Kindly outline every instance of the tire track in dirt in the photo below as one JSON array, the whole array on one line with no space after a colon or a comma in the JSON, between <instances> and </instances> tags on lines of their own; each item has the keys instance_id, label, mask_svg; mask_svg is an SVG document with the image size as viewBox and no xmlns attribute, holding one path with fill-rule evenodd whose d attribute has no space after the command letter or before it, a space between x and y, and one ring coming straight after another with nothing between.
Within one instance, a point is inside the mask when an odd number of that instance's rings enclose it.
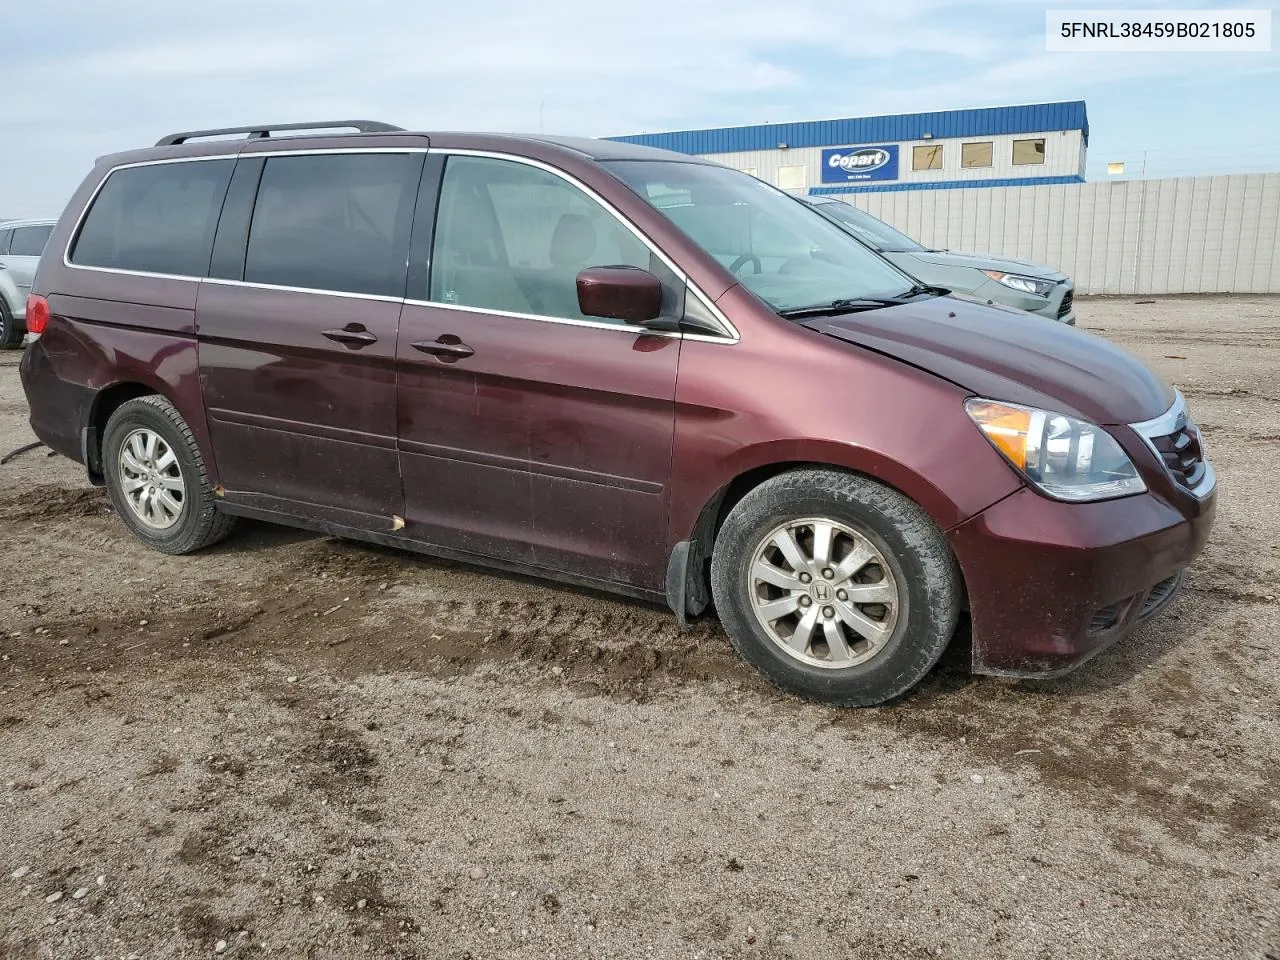
<instances>
[{"instance_id":1,"label":"tire track in dirt","mask_svg":"<svg viewBox=\"0 0 1280 960\"><path fill-rule=\"evenodd\" d=\"M16 494L0 499L0 522L21 523L31 521L58 521L111 515L112 511L105 489L93 487L85 488L68 488L54 484L41 484L25 489Z\"/></svg>"}]
</instances>

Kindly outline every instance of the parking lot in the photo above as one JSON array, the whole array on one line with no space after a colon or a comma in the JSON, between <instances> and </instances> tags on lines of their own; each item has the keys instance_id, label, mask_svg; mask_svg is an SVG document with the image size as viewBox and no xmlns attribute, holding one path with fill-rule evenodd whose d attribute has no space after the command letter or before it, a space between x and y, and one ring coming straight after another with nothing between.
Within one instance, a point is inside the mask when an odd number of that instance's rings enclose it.
<instances>
[{"instance_id":1,"label":"parking lot","mask_svg":"<svg viewBox=\"0 0 1280 960\"><path fill-rule=\"evenodd\" d=\"M1080 300L1081 324L1131 349L1184 390L1221 477L1218 527L1171 613L1069 677L1044 684L969 676L961 638L918 692L887 708L846 712L779 695L739 662L713 622L682 633L664 610L267 525L245 524L224 545L185 559L150 552L128 535L77 465L35 450L0 471L0 957L378 956L435 958L704 957L926 958L1027 957L1280 958L1280 370L1280 297ZM0 454L31 440L14 351L0 355Z\"/></svg>"}]
</instances>

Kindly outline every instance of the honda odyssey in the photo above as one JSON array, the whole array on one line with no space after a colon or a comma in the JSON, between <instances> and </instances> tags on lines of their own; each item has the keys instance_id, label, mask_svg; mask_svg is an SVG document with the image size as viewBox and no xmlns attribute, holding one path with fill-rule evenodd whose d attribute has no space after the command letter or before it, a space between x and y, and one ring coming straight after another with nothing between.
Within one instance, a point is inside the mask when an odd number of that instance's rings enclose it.
<instances>
[{"instance_id":1,"label":"honda odyssey","mask_svg":"<svg viewBox=\"0 0 1280 960\"><path fill-rule=\"evenodd\" d=\"M782 687L842 705L879 704L912 688L937 661L967 611L975 672L1042 677L1072 668L1167 607L1214 522L1215 476L1182 397L1133 357L1096 336L926 289L813 210L748 175L694 157L609 141L549 137L411 133L363 121L172 134L153 147L100 159L56 225L25 313L33 339L20 366L35 434L106 487L121 519L142 542L181 555L226 538L238 516L257 518L665 602L682 621L714 609L738 652Z\"/></svg>"}]
</instances>

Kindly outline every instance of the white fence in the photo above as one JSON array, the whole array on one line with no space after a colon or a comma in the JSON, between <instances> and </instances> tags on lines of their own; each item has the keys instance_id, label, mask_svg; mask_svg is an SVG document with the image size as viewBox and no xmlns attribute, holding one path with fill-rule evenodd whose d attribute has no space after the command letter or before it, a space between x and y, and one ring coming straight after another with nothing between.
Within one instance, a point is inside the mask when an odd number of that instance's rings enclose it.
<instances>
[{"instance_id":1,"label":"white fence","mask_svg":"<svg viewBox=\"0 0 1280 960\"><path fill-rule=\"evenodd\" d=\"M842 197L931 247L997 253L1054 265L1073 277L1079 294L1280 293L1280 173L1272 173L1017 187L931 190L852 194Z\"/></svg>"}]
</instances>

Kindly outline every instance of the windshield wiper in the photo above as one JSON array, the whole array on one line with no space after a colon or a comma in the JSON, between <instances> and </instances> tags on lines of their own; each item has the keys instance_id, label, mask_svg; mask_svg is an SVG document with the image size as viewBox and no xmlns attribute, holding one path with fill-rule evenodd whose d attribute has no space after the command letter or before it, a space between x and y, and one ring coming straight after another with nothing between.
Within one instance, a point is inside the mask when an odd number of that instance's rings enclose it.
<instances>
[{"instance_id":1,"label":"windshield wiper","mask_svg":"<svg viewBox=\"0 0 1280 960\"><path fill-rule=\"evenodd\" d=\"M817 304L777 311L779 315L785 318L798 318L856 312L877 309L890 306L902 305L908 301L897 298L860 297L860 298L837 299L824 304Z\"/></svg>"},{"instance_id":2,"label":"windshield wiper","mask_svg":"<svg viewBox=\"0 0 1280 960\"><path fill-rule=\"evenodd\" d=\"M947 292L935 287L929 287L916 284L897 297L865 297L837 299L824 304L817 304L777 311L780 316L790 319L818 316L825 316L864 311L905 304L922 295L940 295Z\"/></svg>"}]
</instances>

